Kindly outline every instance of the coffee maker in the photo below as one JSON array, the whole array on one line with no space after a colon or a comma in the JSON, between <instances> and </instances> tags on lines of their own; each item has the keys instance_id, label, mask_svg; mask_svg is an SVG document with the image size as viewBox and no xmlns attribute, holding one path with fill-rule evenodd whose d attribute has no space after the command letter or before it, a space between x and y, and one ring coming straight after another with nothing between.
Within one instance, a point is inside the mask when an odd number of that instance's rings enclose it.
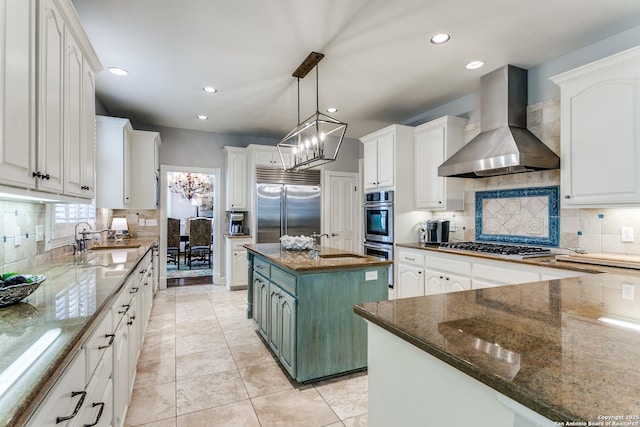
<instances>
[{"instance_id":1,"label":"coffee maker","mask_svg":"<svg viewBox=\"0 0 640 427\"><path fill-rule=\"evenodd\" d=\"M245 212L227 212L228 222L229 225L228 234L232 236L237 235L245 235Z\"/></svg>"},{"instance_id":2,"label":"coffee maker","mask_svg":"<svg viewBox=\"0 0 640 427\"><path fill-rule=\"evenodd\" d=\"M439 219L437 220L429 220L425 222L424 227L424 235L423 242L428 245L436 245L444 242L448 242L449 238L449 232L450 220Z\"/></svg>"}]
</instances>

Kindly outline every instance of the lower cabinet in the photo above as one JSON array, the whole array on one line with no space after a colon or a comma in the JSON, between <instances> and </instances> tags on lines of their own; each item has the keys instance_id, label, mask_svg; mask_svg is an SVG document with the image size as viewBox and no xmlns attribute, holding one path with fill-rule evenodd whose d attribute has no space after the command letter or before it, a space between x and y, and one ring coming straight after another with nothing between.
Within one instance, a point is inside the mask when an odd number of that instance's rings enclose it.
<instances>
[{"instance_id":1,"label":"lower cabinet","mask_svg":"<svg viewBox=\"0 0 640 427\"><path fill-rule=\"evenodd\" d=\"M295 334L296 316L296 299L290 295L274 283L269 283L269 295L270 325L268 336L268 341L270 346L281 362L290 373L294 376L295 370L296 350L295 346L296 340Z\"/></svg>"},{"instance_id":2,"label":"lower cabinet","mask_svg":"<svg viewBox=\"0 0 640 427\"><path fill-rule=\"evenodd\" d=\"M225 252L226 262L225 266L227 287L230 289L243 289L247 287L248 281L248 273L247 252L243 245L247 244L251 244L251 238L233 238L227 237L225 244Z\"/></svg>"},{"instance_id":3,"label":"lower cabinet","mask_svg":"<svg viewBox=\"0 0 640 427\"><path fill-rule=\"evenodd\" d=\"M27 427L70 427L85 426L124 427L127 412L135 379L137 362L140 354L147 321L151 310L153 291L153 278L151 249L136 266L137 271L130 275L112 305L92 328L92 332L27 423Z\"/></svg>"},{"instance_id":4,"label":"lower cabinet","mask_svg":"<svg viewBox=\"0 0 640 427\"><path fill-rule=\"evenodd\" d=\"M425 291L425 295L429 295L453 292L462 291L471 289L471 279L467 276L458 275L447 272L427 269L425 271L426 282Z\"/></svg>"},{"instance_id":5,"label":"lower cabinet","mask_svg":"<svg viewBox=\"0 0 640 427\"><path fill-rule=\"evenodd\" d=\"M258 327L258 330L265 340L268 340L268 329L269 321L268 317L269 289L269 280L255 272L253 282L253 303L255 316L253 316Z\"/></svg>"},{"instance_id":6,"label":"lower cabinet","mask_svg":"<svg viewBox=\"0 0 640 427\"><path fill-rule=\"evenodd\" d=\"M396 285L397 289L396 296L398 298L404 298L420 296L425 296L425 268L406 264L398 264L398 281Z\"/></svg>"}]
</instances>

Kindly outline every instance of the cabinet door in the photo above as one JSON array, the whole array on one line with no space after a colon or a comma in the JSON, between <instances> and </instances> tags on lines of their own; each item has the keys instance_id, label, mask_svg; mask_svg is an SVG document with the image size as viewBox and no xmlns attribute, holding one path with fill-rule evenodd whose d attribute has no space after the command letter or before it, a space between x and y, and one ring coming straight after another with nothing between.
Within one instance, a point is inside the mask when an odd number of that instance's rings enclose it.
<instances>
[{"instance_id":1,"label":"cabinet door","mask_svg":"<svg viewBox=\"0 0 640 427\"><path fill-rule=\"evenodd\" d=\"M83 61L83 74L82 97L83 99L81 111L82 117L82 129L81 152L82 161L81 176L81 196L87 198L93 198L95 194L95 77L86 60Z\"/></svg>"},{"instance_id":2,"label":"cabinet door","mask_svg":"<svg viewBox=\"0 0 640 427\"><path fill-rule=\"evenodd\" d=\"M35 95L36 34L35 15L35 2L27 1L10 1L3 3L0 9L0 58L12 58L12 61L0 61L0 91L2 95L0 103L0 182L25 188L35 188L35 182L32 174L35 170L36 160L35 104L32 99Z\"/></svg>"},{"instance_id":3,"label":"cabinet door","mask_svg":"<svg viewBox=\"0 0 640 427\"><path fill-rule=\"evenodd\" d=\"M120 427L124 426L125 418L128 409L129 399L129 379L128 332L127 317L125 316L119 324L115 331L116 336L114 341L113 376L114 398L113 407L114 405L114 413L113 426Z\"/></svg>"},{"instance_id":4,"label":"cabinet door","mask_svg":"<svg viewBox=\"0 0 640 427\"><path fill-rule=\"evenodd\" d=\"M41 174L37 184L39 190L63 192L64 150L65 132L64 128L65 96L65 60L66 56L65 35L66 27L64 19L55 2L51 0L45 0L40 3L40 24L42 29L40 33L39 62L38 126L37 173Z\"/></svg>"},{"instance_id":5,"label":"cabinet door","mask_svg":"<svg viewBox=\"0 0 640 427\"><path fill-rule=\"evenodd\" d=\"M425 288L424 269L425 268L402 264L398 264L398 275L397 294L397 298L404 298L420 296L425 296Z\"/></svg>"},{"instance_id":6,"label":"cabinet door","mask_svg":"<svg viewBox=\"0 0 640 427\"><path fill-rule=\"evenodd\" d=\"M239 153L227 152L228 159L227 182L227 210L235 210L246 209L248 205L247 202L247 155L244 153Z\"/></svg>"},{"instance_id":7,"label":"cabinet door","mask_svg":"<svg viewBox=\"0 0 640 427\"><path fill-rule=\"evenodd\" d=\"M247 250L240 250L238 251L234 251L232 257L232 267L233 271L232 273L233 283L230 284L235 286L242 285L246 285L248 280L248 271Z\"/></svg>"},{"instance_id":8,"label":"cabinet door","mask_svg":"<svg viewBox=\"0 0 640 427\"><path fill-rule=\"evenodd\" d=\"M445 145L445 128L439 126L421 132L417 132L415 141L416 177L415 187L416 197L416 208L441 209L445 209L444 178L437 175L437 168L444 161Z\"/></svg>"},{"instance_id":9,"label":"cabinet door","mask_svg":"<svg viewBox=\"0 0 640 427\"><path fill-rule=\"evenodd\" d=\"M425 295L432 295L445 293L445 283L444 285L445 278L445 274L442 272L427 269L425 272L426 280L425 291Z\"/></svg>"},{"instance_id":10,"label":"cabinet door","mask_svg":"<svg viewBox=\"0 0 640 427\"><path fill-rule=\"evenodd\" d=\"M268 304L269 318L269 323L267 328L268 334L268 341L270 346L278 356L280 353L280 344L283 340L279 334L280 330L277 326L279 322L279 318L281 317L280 310L280 288L269 282L269 300Z\"/></svg>"},{"instance_id":11,"label":"cabinet door","mask_svg":"<svg viewBox=\"0 0 640 427\"><path fill-rule=\"evenodd\" d=\"M394 185L395 155L395 135L391 133L378 138L377 170L377 177L378 187L390 187Z\"/></svg>"},{"instance_id":12,"label":"cabinet door","mask_svg":"<svg viewBox=\"0 0 640 427\"><path fill-rule=\"evenodd\" d=\"M561 183L564 206L597 206L637 205L640 199L640 133L638 112L640 108L640 65L636 59L632 64L607 67L590 75L582 76L574 82L562 87L562 144Z\"/></svg>"},{"instance_id":13,"label":"cabinet door","mask_svg":"<svg viewBox=\"0 0 640 427\"><path fill-rule=\"evenodd\" d=\"M83 99L82 95L83 77L83 55L70 30L65 27L65 98L64 135L66 173L64 183L64 192L69 195L79 195L83 193L81 189L82 183L82 165L84 161L82 157L82 123L83 119L82 110Z\"/></svg>"},{"instance_id":14,"label":"cabinet door","mask_svg":"<svg viewBox=\"0 0 640 427\"><path fill-rule=\"evenodd\" d=\"M27 423L27 427L54 427L67 426L74 422L86 400L85 382L85 359L83 351L79 351L72 361L54 385L34 414Z\"/></svg>"},{"instance_id":15,"label":"cabinet door","mask_svg":"<svg viewBox=\"0 0 640 427\"><path fill-rule=\"evenodd\" d=\"M378 174L377 170L378 166L378 154L377 141L373 140L363 144L363 149L364 153L363 176L365 189L370 189L377 188L378 184Z\"/></svg>"},{"instance_id":16,"label":"cabinet door","mask_svg":"<svg viewBox=\"0 0 640 427\"><path fill-rule=\"evenodd\" d=\"M257 301L259 301L260 309L260 314L258 319L259 331L264 338L268 340L269 318L269 306L270 300L269 287L269 283L264 280L260 280L258 288L258 293L259 293Z\"/></svg>"},{"instance_id":17,"label":"cabinet door","mask_svg":"<svg viewBox=\"0 0 640 427\"><path fill-rule=\"evenodd\" d=\"M444 282L444 292L448 293L453 292L469 290L471 289L471 277L460 276L452 274L446 274Z\"/></svg>"},{"instance_id":18,"label":"cabinet door","mask_svg":"<svg viewBox=\"0 0 640 427\"><path fill-rule=\"evenodd\" d=\"M296 300L286 292L280 291L280 307L277 327L279 331L278 334L281 338L280 351L279 357L281 361L290 374L295 377L296 338L295 332L296 328Z\"/></svg>"}]
</instances>

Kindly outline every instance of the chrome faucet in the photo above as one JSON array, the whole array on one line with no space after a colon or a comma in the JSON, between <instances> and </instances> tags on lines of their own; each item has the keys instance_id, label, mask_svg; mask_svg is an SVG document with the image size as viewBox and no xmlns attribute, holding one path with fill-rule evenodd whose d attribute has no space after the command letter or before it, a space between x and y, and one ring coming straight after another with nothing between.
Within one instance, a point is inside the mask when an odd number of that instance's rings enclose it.
<instances>
[{"instance_id":1,"label":"chrome faucet","mask_svg":"<svg viewBox=\"0 0 640 427\"><path fill-rule=\"evenodd\" d=\"M112 231L107 228L100 230L92 230L91 225L87 222L80 222L75 225L74 232L74 237L75 241L74 246L74 255L81 253L87 250L87 242L89 241L88 234L99 234L106 231ZM84 224L89 227L84 229L78 233L78 227ZM78 238L78 234L82 235Z\"/></svg>"},{"instance_id":2,"label":"chrome faucet","mask_svg":"<svg viewBox=\"0 0 640 427\"><path fill-rule=\"evenodd\" d=\"M325 237L329 238L330 236L326 233L321 234L313 233L310 237L314 238L313 239L313 245L310 254L310 258L315 260L319 258L318 238Z\"/></svg>"}]
</instances>

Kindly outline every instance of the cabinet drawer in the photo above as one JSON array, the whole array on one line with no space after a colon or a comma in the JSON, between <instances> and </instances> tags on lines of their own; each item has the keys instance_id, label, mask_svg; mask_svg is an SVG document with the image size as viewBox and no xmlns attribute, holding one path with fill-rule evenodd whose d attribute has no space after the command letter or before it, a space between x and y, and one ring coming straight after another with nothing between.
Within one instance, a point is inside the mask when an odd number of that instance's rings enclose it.
<instances>
[{"instance_id":1,"label":"cabinet drawer","mask_svg":"<svg viewBox=\"0 0 640 427\"><path fill-rule=\"evenodd\" d=\"M450 259L443 257L425 256L425 265L429 268L435 269L441 271L449 272L465 276L471 276L471 262Z\"/></svg>"},{"instance_id":2,"label":"cabinet drawer","mask_svg":"<svg viewBox=\"0 0 640 427\"><path fill-rule=\"evenodd\" d=\"M505 284L515 284L539 281L540 277L538 272L516 269L515 266L508 268L499 266L478 264L474 265L473 274L473 279L483 279L487 281Z\"/></svg>"},{"instance_id":3,"label":"cabinet drawer","mask_svg":"<svg viewBox=\"0 0 640 427\"><path fill-rule=\"evenodd\" d=\"M232 251L245 250L246 250L243 246L246 244L250 244L252 240L243 238L241 239L235 238L233 239L229 239L230 244L231 248Z\"/></svg>"},{"instance_id":4,"label":"cabinet drawer","mask_svg":"<svg viewBox=\"0 0 640 427\"><path fill-rule=\"evenodd\" d=\"M115 337L111 311L108 311L106 315L99 324L92 335L86 342L83 347L86 353L87 376L86 374L87 381L89 381L95 370L99 362L107 351L111 349L111 346Z\"/></svg>"},{"instance_id":5,"label":"cabinet drawer","mask_svg":"<svg viewBox=\"0 0 640 427\"><path fill-rule=\"evenodd\" d=\"M292 275L278 268L279 267L271 266L271 281L279 286L284 290L293 296L297 296L296 289L296 278Z\"/></svg>"},{"instance_id":6,"label":"cabinet drawer","mask_svg":"<svg viewBox=\"0 0 640 427\"><path fill-rule=\"evenodd\" d=\"M130 282L123 287L111 309L112 314L112 318L113 330L115 330L119 324L126 315L130 307L132 296L129 292Z\"/></svg>"},{"instance_id":7,"label":"cabinet drawer","mask_svg":"<svg viewBox=\"0 0 640 427\"><path fill-rule=\"evenodd\" d=\"M398 255L398 262L408 264L420 266L424 266L425 258L424 254L419 253L411 251L403 250L399 250Z\"/></svg>"},{"instance_id":8,"label":"cabinet drawer","mask_svg":"<svg viewBox=\"0 0 640 427\"><path fill-rule=\"evenodd\" d=\"M254 270L261 274L263 276L269 279L271 276L271 265L263 259L261 258L256 257L255 259L254 257Z\"/></svg>"}]
</instances>

